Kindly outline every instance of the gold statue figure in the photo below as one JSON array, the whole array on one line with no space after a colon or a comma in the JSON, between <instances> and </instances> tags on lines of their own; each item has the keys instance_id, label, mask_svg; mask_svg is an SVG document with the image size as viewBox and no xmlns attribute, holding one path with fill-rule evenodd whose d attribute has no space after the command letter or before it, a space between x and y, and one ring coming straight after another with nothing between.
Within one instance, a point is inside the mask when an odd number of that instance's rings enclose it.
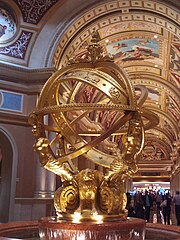
<instances>
[{"instance_id":1,"label":"gold statue figure","mask_svg":"<svg viewBox=\"0 0 180 240\"><path fill-rule=\"evenodd\" d=\"M33 127L32 131L36 140L34 148L39 153L40 161L42 166L60 176L62 181L62 186L55 191L54 204L57 215L71 217L78 214L82 219L94 219L94 216L115 217L121 217L126 215L126 196L124 188L124 183L125 179L137 171L137 165L144 142L144 130L151 128L158 124L158 117L153 113L142 106L147 96L147 90L142 86L133 86L130 80L124 70L115 64L112 58L103 52L103 47L99 44L100 38L98 32L94 32L90 44L88 45L86 54L76 56L69 60L69 64L58 71L48 80L42 90L37 105L37 109L29 116L29 122ZM87 169L79 171L72 160L80 158L79 161L92 161L96 167L101 166L103 170ZM141 91L141 95L138 102L135 95L135 88ZM144 119L146 124L142 124Z\"/></svg>"}]
</instances>

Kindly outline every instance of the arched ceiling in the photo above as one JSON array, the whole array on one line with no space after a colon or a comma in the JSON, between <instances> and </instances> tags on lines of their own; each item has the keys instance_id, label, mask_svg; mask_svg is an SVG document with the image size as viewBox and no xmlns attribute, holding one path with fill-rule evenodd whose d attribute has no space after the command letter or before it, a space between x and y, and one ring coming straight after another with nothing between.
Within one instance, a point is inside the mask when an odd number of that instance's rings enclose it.
<instances>
[{"instance_id":1,"label":"arched ceiling","mask_svg":"<svg viewBox=\"0 0 180 240\"><path fill-rule=\"evenodd\" d=\"M12 17L5 16L11 23L2 29L5 24L0 24L0 66L2 70L0 75L2 84L12 86L12 77L15 69L18 77L15 77L21 85L29 85L40 84L57 69L67 64L70 58L75 54L81 55L84 52L94 30L98 30L100 38L100 44L104 46L104 51L114 57L115 62L126 70L130 77L134 85L145 85L148 90L148 97L145 104L148 109L152 110L159 116L160 121L157 127L146 132L145 144L136 179L169 179L172 173L179 171L180 162L177 148L179 145L179 121L180 113L179 109L180 93L179 89L180 85L180 75L179 71L180 67L180 29L179 25L180 21L180 5L178 1L123 0L94 0L86 1L80 0L76 1L70 0L63 1L53 0L43 2L39 0L32 1L14 0L0 2L0 7L8 12ZM11 36L5 38L8 30ZM7 69L9 69L9 78L7 75ZM13 23L12 19L14 19L14 28L12 27ZM138 89L136 93L138 97Z\"/></svg>"}]
</instances>

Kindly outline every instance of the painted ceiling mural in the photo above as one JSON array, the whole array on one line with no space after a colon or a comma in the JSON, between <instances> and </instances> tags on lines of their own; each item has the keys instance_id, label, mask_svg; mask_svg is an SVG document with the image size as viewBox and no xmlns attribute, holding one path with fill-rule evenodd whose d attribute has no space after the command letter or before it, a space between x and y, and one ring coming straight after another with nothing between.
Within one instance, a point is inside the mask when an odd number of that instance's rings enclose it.
<instances>
[{"instance_id":1,"label":"painted ceiling mural","mask_svg":"<svg viewBox=\"0 0 180 240\"><path fill-rule=\"evenodd\" d=\"M174 147L174 142L178 141L180 113L179 109L180 103L179 86L180 80L179 76L180 64L179 60L180 54L178 31L170 22L170 18L165 21L163 17L156 16L157 5L154 5L154 1L149 1L151 6L154 6L154 12L150 14L141 12L132 14L129 10L133 4L145 4L145 1L113 1L112 5L100 4L96 9L92 9L83 16L78 19L74 25L70 27L61 39L57 51L64 50L62 55L58 53L54 59L54 63L58 68L67 64L68 60L72 57L74 53L82 55L86 52L86 47L90 40L93 29L98 29L102 44L104 46L104 51L114 57L115 62L124 68L129 74L134 84L143 84L147 86L148 90L148 97L146 101L146 105L157 113L160 118L160 122L157 128L146 133L146 144L143 151L142 163L147 160L150 167L153 163L161 161L162 165L157 169L160 175L166 176L170 174L170 170L173 163L170 153ZM103 11L115 7L115 4L129 4L125 11L128 10L124 16L120 12L116 14L112 11L107 17L107 14L102 15ZM70 36L76 33L75 29L78 23L84 27L81 34L71 39ZM139 174L148 172L149 176L153 175L153 171L149 172L149 169L146 164L146 170L141 169L141 164ZM84 18L91 18L90 24L86 27ZM105 121L109 126L113 120L113 115ZM160 5L161 11L167 12L166 6ZM167 160L170 167L167 172ZM65 47L68 45L69 38L71 40L69 47ZM99 11L101 16L96 20ZM88 91L84 87L84 92ZM138 90L136 94L138 99Z\"/></svg>"},{"instance_id":2,"label":"painted ceiling mural","mask_svg":"<svg viewBox=\"0 0 180 240\"><path fill-rule=\"evenodd\" d=\"M176 7L169 5L163 1L137 0L119 0L109 1L94 1L94 5L86 3L86 7L67 23L66 29L63 29L63 33L57 30L53 40L49 49L53 49L53 57L51 65L57 69L66 65L73 54L84 54L87 45L90 41L92 32L98 30L100 37L100 42L104 47L104 51L114 57L115 62L124 68L128 73L134 85L139 84L146 85L148 90L148 97L145 104L159 115L160 121L158 127L146 133L146 143L143 153L142 162L145 160L159 162L168 161L171 167L175 161L168 152L174 151L175 146L179 145L180 101L180 41L179 12ZM0 56L5 57L11 57L10 62L21 60L20 64L28 65L28 60L34 44L44 25L44 17L49 14L53 14L56 5L63 8L63 0L59 6L60 0L32 0L28 1L22 0L13 0L21 14L17 20L7 10L7 8L0 8ZM93 87L87 85L82 88L79 96L82 101L91 101L99 95ZM107 129L112 122L114 117L113 113L107 118L102 112L100 117L102 118L102 123ZM9 9L13 11L13 7L9 5ZM136 93L137 99L139 94L137 89ZM117 142L121 140L120 136Z\"/></svg>"},{"instance_id":3,"label":"painted ceiling mural","mask_svg":"<svg viewBox=\"0 0 180 240\"><path fill-rule=\"evenodd\" d=\"M160 63L158 64L162 64L162 63L159 58L159 54L158 52L159 48L159 44L156 40L152 39L144 38L133 38L135 39L129 38L131 39L117 41L107 45L107 49L110 54L112 55L115 60L117 64L122 65L122 62L131 61L145 61L143 62L149 61L155 64Z\"/></svg>"},{"instance_id":4,"label":"painted ceiling mural","mask_svg":"<svg viewBox=\"0 0 180 240\"><path fill-rule=\"evenodd\" d=\"M16 24L15 20L11 14L6 9L0 8L0 42L6 41L10 39L15 35L16 31Z\"/></svg>"}]
</instances>

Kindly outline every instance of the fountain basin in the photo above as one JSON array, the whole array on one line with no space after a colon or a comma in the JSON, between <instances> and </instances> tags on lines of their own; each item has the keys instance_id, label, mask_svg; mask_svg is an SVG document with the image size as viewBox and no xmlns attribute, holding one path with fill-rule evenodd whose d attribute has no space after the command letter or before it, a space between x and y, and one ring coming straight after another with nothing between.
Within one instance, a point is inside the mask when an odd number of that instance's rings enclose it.
<instances>
[{"instance_id":1,"label":"fountain basin","mask_svg":"<svg viewBox=\"0 0 180 240\"><path fill-rule=\"evenodd\" d=\"M26 221L22 222L12 222L8 223L0 224L0 239L3 240L8 240L16 238L17 239L39 240L39 232L38 221ZM146 225L145 240L180 240L180 228L179 226L171 225L166 225L154 223L146 223Z\"/></svg>"},{"instance_id":2,"label":"fountain basin","mask_svg":"<svg viewBox=\"0 0 180 240\"><path fill-rule=\"evenodd\" d=\"M75 223L71 221L49 217L51 218L42 218L39 222L39 233L40 239L46 239L48 240L53 239L62 240L60 239L67 240L107 240L145 240L145 221L141 219L129 218L125 218L123 219L119 218L119 220L113 221L105 221L101 223L94 222L90 221Z\"/></svg>"}]
</instances>

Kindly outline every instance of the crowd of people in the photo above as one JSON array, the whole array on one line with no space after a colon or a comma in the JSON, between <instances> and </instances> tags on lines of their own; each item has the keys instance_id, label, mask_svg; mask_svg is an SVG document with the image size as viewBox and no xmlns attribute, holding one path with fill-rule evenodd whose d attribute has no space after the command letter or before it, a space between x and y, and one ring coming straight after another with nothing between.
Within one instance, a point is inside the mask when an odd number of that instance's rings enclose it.
<instances>
[{"instance_id":1,"label":"crowd of people","mask_svg":"<svg viewBox=\"0 0 180 240\"><path fill-rule=\"evenodd\" d=\"M127 193L127 204L126 208L128 211L128 216L131 217L141 218L146 220L148 222L152 221L152 212L155 208L156 214L158 216L160 216L161 222L162 223L170 225L171 221L171 212L172 208L174 208L176 220L176 224L180 227L180 192L176 190L176 194L172 197L170 193L168 191L164 194L163 194L159 192L153 192L145 190L147 191L143 192L137 192L134 194ZM163 216L163 222L161 217L161 216Z\"/></svg>"}]
</instances>

